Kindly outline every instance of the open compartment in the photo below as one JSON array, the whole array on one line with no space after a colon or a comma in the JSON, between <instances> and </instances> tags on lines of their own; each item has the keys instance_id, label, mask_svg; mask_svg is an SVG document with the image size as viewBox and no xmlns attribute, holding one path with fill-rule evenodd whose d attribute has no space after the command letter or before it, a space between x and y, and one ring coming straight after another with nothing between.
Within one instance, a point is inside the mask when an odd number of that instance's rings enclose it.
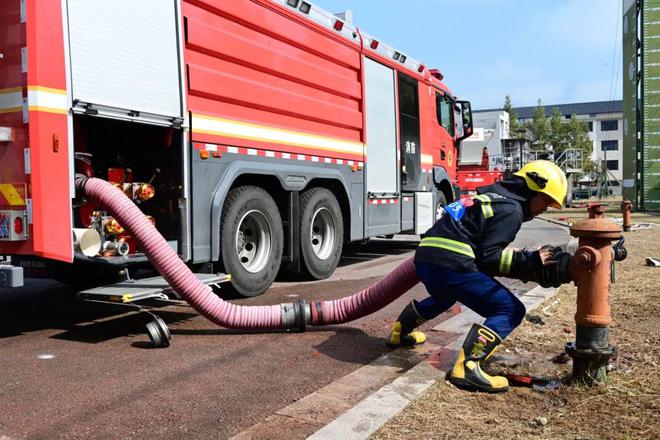
<instances>
[{"instance_id":1,"label":"open compartment","mask_svg":"<svg viewBox=\"0 0 660 440\"><path fill-rule=\"evenodd\" d=\"M180 129L76 114L74 118L74 160L76 173L108 180L135 202L177 252L182 246L184 181L183 183L183 137ZM74 228L94 229L99 235L101 246L97 254L92 253L94 249L87 250L78 242L74 254L76 259L103 257L107 258L118 257L136 260L142 253L133 238L111 215L91 201L78 198L74 202Z\"/></svg>"}]
</instances>

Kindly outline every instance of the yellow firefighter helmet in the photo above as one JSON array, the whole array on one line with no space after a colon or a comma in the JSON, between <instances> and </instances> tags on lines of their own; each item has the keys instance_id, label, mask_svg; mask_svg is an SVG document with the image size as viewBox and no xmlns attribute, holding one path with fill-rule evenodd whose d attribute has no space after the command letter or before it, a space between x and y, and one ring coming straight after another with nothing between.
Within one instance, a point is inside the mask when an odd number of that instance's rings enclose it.
<instances>
[{"instance_id":1,"label":"yellow firefighter helmet","mask_svg":"<svg viewBox=\"0 0 660 440\"><path fill-rule=\"evenodd\" d=\"M567 180L563 171L555 163L545 160L537 160L527 164L521 169L513 174L524 178L528 188L533 191L542 193L548 196L554 203L551 205L557 209L562 207L567 193Z\"/></svg>"}]
</instances>

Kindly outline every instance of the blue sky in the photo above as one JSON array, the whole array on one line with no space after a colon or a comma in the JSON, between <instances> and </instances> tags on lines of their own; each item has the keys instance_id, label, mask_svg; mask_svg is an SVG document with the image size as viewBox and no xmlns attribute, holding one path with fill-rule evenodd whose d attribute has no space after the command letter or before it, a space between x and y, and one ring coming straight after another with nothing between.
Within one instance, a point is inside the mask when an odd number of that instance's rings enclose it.
<instances>
[{"instance_id":1,"label":"blue sky","mask_svg":"<svg viewBox=\"0 0 660 440\"><path fill-rule=\"evenodd\" d=\"M352 9L354 25L432 67L439 68L445 76L445 81L455 94L472 102L475 109L500 107L507 93L512 96L514 106L535 105L539 97L546 104L556 104L621 99L621 0L344 0L313 0L314 4L332 12Z\"/></svg>"}]
</instances>

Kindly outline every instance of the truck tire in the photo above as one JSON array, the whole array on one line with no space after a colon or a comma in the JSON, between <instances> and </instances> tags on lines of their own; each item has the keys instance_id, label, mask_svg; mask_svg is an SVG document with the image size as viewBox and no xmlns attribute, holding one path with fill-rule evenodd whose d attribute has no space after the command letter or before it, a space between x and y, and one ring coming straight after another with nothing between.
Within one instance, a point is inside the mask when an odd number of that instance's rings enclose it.
<instances>
[{"instance_id":1,"label":"truck tire","mask_svg":"<svg viewBox=\"0 0 660 440\"><path fill-rule=\"evenodd\" d=\"M244 297L254 297L262 294L270 287L280 268L283 246L283 233L281 217L276 204L270 195L262 188L246 185L230 190L223 206L221 230L221 263L226 273L231 274L231 285L237 294Z\"/></svg>"},{"instance_id":2,"label":"truck tire","mask_svg":"<svg viewBox=\"0 0 660 440\"><path fill-rule=\"evenodd\" d=\"M326 188L313 188L302 193L300 199L300 241L302 276L308 278L320 280L329 277L335 270L340 259L343 246L343 220L341 210L337 198Z\"/></svg>"},{"instance_id":3,"label":"truck tire","mask_svg":"<svg viewBox=\"0 0 660 440\"><path fill-rule=\"evenodd\" d=\"M437 221L445 215L445 208L447 204L447 200L445 195L442 191L438 190L435 194L434 201L434 220Z\"/></svg>"}]
</instances>

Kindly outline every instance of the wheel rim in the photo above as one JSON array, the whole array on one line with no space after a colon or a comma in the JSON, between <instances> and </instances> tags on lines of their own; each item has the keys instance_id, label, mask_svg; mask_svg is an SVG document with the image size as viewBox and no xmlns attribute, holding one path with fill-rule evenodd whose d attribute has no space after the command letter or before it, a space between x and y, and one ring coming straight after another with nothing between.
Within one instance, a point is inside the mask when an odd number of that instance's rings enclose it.
<instances>
[{"instance_id":1,"label":"wheel rim","mask_svg":"<svg viewBox=\"0 0 660 440\"><path fill-rule=\"evenodd\" d=\"M442 203L438 203L436 207L436 221L442 218L446 213L446 211Z\"/></svg>"},{"instance_id":2,"label":"wheel rim","mask_svg":"<svg viewBox=\"0 0 660 440\"><path fill-rule=\"evenodd\" d=\"M260 211L252 210L245 213L240 220L235 239L235 247L238 259L243 268L249 272L256 273L264 269L268 262L270 256L272 232L267 219Z\"/></svg>"},{"instance_id":3,"label":"wheel rim","mask_svg":"<svg viewBox=\"0 0 660 440\"><path fill-rule=\"evenodd\" d=\"M334 220L330 211L326 208L322 207L315 212L312 218L312 222L310 230L310 241L313 251L317 258L324 260L328 258L333 254L336 240L336 230Z\"/></svg>"}]
</instances>

